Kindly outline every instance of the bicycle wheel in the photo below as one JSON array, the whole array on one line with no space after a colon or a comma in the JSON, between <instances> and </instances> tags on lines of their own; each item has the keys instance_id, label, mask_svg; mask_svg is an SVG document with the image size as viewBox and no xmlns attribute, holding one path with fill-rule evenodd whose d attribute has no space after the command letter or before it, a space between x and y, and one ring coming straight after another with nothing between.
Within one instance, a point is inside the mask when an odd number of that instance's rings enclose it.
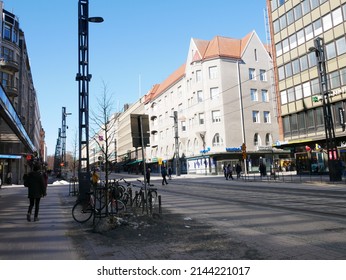
<instances>
[{"instance_id":1,"label":"bicycle wheel","mask_svg":"<svg viewBox=\"0 0 346 280\"><path fill-rule=\"evenodd\" d=\"M88 221L91 217L93 213L93 210L90 204L88 203L82 202L78 202L73 206L72 211L72 216L75 221L80 223L84 223Z\"/></svg>"},{"instance_id":2,"label":"bicycle wheel","mask_svg":"<svg viewBox=\"0 0 346 280\"><path fill-rule=\"evenodd\" d=\"M126 207L123 201L114 199L113 200L109 202L108 207L108 213L111 215L113 215L126 211Z\"/></svg>"}]
</instances>

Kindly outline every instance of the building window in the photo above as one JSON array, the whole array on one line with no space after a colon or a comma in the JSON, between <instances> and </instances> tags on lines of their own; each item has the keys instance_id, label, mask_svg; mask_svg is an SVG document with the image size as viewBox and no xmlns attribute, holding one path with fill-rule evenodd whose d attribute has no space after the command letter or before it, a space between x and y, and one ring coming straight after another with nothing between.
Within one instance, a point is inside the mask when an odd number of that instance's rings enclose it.
<instances>
[{"instance_id":1,"label":"building window","mask_svg":"<svg viewBox=\"0 0 346 280\"><path fill-rule=\"evenodd\" d=\"M262 102L269 102L269 100L268 91L266 90L261 89L263 90L261 90Z\"/></svg>"},{"instance_id":2,"label":"building window","mask_svg":"<svg viewBox=\"0 0 346 280\"><path fill-rule=\"evenodd\" d=\"M266 72L266 70L261 69L260 72L260 80L263 81L267 81Z\"/></svg>"},{"instance_id":3,"label":"building window","mask_svg":"<svg viewBox=\"0 0 346 280\"><path fill-rule=\"evenodd\" d=\"M341 84L339 72L337 71L335 71L331 73L330 72L329 77L331 89L339 88Z\"/></svg>"},{"instance_id":4,"label":"building window","mask_svg":"<svg viewBox=\"0 0 346 280\"><path fill-rule=\"evenodd\" d=\"M265 139L266 146L271 146L273 142L272 141L272 135L269 133L267 133Z\"/></svg>"},{"instance_id":5,"label":"building window","mask_svg":"<svg viewBox=\"0 0 346 280\"><path fill-rule=\"evenodd\" d=\"M220 122L221 122L221 114L219 110L215 110L217 111L212 111L212 121L213 123Z\"/></svg>"},{"instance_id":6,"label":"building window","mask_svg":"<svg viewBox=\"0 0 346 280\"><path fill-rule=\"evenodd\" d=\"M216 79L217 77L217 67L215 66L211 66L213 67L209 67L209 79Z\"/></svg>"},{"instance_id":7,"label":"building window","mask_svg":"<svg viewBox=\"0 0 346 280\"><path fill-rule=\"evenodd\" d=\"M249 79L252 80L256 80L256 76L255 69L251 68L249 70Z\"/></svg>"},{"instance_id":8,"label":"building window","mask_svg":"<svg viewBox=\"0 0 346 280\"><path fill-rule=\"evenodd\" d=\"M201 70L196 70L196 82L198 82L202 81L202 77Z\"/></svg>"},{"instance_id":9,"label":"building window","mask_svg":"<svg viewBox=\"0 0 346 280\"><path fill-rule=\"evenodd\" d=\"M181 129L184 133L186 130L186 122L185 121L181 121Z\"/></svg>"},{"instance_id":10,"label":"building window","mask_svg":"<svg viewBox=\"0 0 346 280\"><path fill-rule=\"evenodd\" d=\"M270 112L268 111L264 111L263 114L264 119L264 123L271 123L270 116Z\"/></svg>"},{"instance_id":11,"label":"building window","mask_svg":"<svg viewBox=\"0 0 346 280\"><path fill-rule=\"evenodd\" d=\"M254 49L254 56L256 63L258 60L257 53L257 49Z\"/></svg>"},{"instance_id":12,"label":"building window","mask_svg":"<svg viewBox=\"0 0 346 280\"><path fill-rule=\"evenodd\" d=\"M257 89L250 89L251 101L258 101L258 98Z\"/></svg>"},{"instance_id":13,"label":"building window","mask_svg":"<svg viewBox=\"0 0 346 280\"><path fill-rule=\"evenodd\" d=\"M197 91L197 97L198 103L202 102L204 98L203 95L203 91L199 90L201 91Z\"/></svg>"},{"instance_id":14,"label":"building window","mask_svg":"<svg viewBox=\"0 0 346 280\"><path fill-rule=\"evenodd\" d=\"M342 12L341 8L339 8L335 10L332 13L333 25L335 26L343 22Z\"/></svg>"},{"instance_id":15,"label":"building window","mask_svg":"<svg viewBox=\"0 0 346 280\"><path fill-rule=\"evenodd\" d=\"M223 140L220 136L219 133L216 133L213 138L212 144L214 147L217 146L222 146L223 144Z\"/></svg>"},{"instance_id":16,"label":"building window","mask_svg":"<svg viewBox=\"0 0 346 280\"><path fill-rule=\"evenodd\" d=\"M199 124L202 125L204 124L204 113L199 113Z\"/></svg>"},{"instance_id":17,"label":"building window","mask_svg":"<svg viewBox=\"0 0 346 280\"><path fill-rule=\"evenodd\" d=\"M325 15L322 19L323 24L323 28L324 32L325 32L330 29L332 28L332 19L331 14L329 14Z\"/></svg>"},{"instance_id":18,"label":"building window","mask_svg":"<svg viewBox=\"0 0 346 280\"><path fill-rule=\"evenodd\" d=\"M252 111L252 115L253 123L260 123L260 120L259 111Z\"/></svg>"},{"instance_id":19,"label":"building window","mask_svg":"<svg viewBox=\"0 0 346 280\"><path fill-rule=\"evenodd\" d=\"M255 146L261 146L261 139L258 133L255 133L254 138L254 143L253 141L254 145Z\"/></svg>"},{"instance_id":20,"label":"building window","mask_svg":"<svg viewBox=\"0 0 346 280\"><path fill-rule=\"evenodd\" d=\"M336 50L335 46L334 41L326 45L326 55L327 59L331 59L335 57L336 57Z\"/></svg>"},{"instance_id":21,"label":"building window","mask_svg":"<svg viewBox=\"0 0 346 280\"><path fill-rule=\"evenodd\" d=\"M281 91L280 94L281 103L282 105L287 104L287 93L284 89L284 91Z\"/></svg>"},{"instance_id":22,"label":"building window","mask_svg":"<svg viewBox=\"0 0 346 280\"><path fill-rule=\"evenodd\" d=\"M210 88L210 99L217 99L219 96L219 88L215 87L217 88Z\"/></svg>"},{"instance_id":23,"label":"building window","mask_svg":"<svg viewBox=\"0 0 346 280\"><path fill-rule=\"evenodd\" d=\"M319 35L323 32L322 25L322 21L323 20L319 19L314 22L313 23L314 36L318 36Z\"/></svg>"},{"instance_id":24,"label":"building window","mask_svg":"<svg viewBox=\"0 0 346 280\"><path fill-rule=\"evenodd\" d=\"M296 100L302 99L303 97L302 86L300 85L298 85L296 86L294 91L295 91Z\"/></svg>"},{"instance_id":25,"label":"building window","mask_svg":"<svg viewBox=\"0 0 346 280\"><path fill-rule=\"evenodd\" d=\"M346 53L346 41L345 37L343 37L337 40L336 41L336 45L337 55L339 55L339 56L344 53Z\"/></svg>"},{"instance_id":26,"label":"building window","mask_svg":"<svg viewBox=\"0 0 346 280\"><path fill-rule=\"evenodd\" d=\"M294 88L290 88L288 89L287 90L288 102L292 102L295 101L295 97Z\"/></svg>"},{"instance_id":27,"label":"building window","mask_svg":"<svg viewBox=\"0 0 346 280\"><path fill-rule=\"evenodd\" d=\"M307 82L303 84L303 96L306 97L311 96L311 91L310 82Z\"/></svg>"},{"instance_id":28,"label":"building window","mask_svg":"<svg viewBox=\"0 0 346 280\"><path fill-rule=\"evenodd\" d=\"M4 35L3 33L4 39L11 40L11 36L12 30L11 26L7 24L5 24L4 31Z\"/></svg>"}]
</instances>

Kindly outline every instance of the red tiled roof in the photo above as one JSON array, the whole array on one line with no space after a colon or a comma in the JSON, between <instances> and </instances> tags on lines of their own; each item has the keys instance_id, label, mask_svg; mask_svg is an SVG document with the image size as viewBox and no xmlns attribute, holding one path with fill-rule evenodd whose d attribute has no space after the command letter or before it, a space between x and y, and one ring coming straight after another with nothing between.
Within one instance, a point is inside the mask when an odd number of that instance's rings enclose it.
<instances>
[{"instance_id":1,"label":"red tiled roof","mask_svg":"<svg viewBox=\"0 0 346 280\"><path fill-rule=\"evenodd\" d=\"M243 52L249 40L252 36L254 32L251 32L242 39L238 39L230 38L219 36L214 37L211 41L202 41L194 38L194 40L199 51L202 55L202 59L208 59L218 57L241 58Z\"/></svg>"},{"instance_id":2,"label":"red tiled roof","mask_svg":"<svg viewBox=\"0 0 346 280\"><path fill-rule=\"evenodd\" d=\"M154 85L152 89L150 91L145 97L145 103L147 103L151 100L154 99L164 92L164 91L170 87L183 77L185 74L185 68L186 64L185 63L181 66L174 72L164 81L160 84L158 84Z\"/></svg>"},{"instance_id":3,"label":"red tiled roof","mask_svg":"<svg viewBox=\"0 0 346 280\"><path fill-rule=\"evenodd\" d=\"M198 50L193 54L192 61L193 62L214 58L225 57L239 59L241 58L243 52L254 33L254 30L248 34L242 39L237 39L218 36L215 37L210 41L198 39L193 39L194 42ZM173 85L185 75L185 64L183 64L164 81L160 84L154 85L152 89L146 94L145 99L145 104L156 98L166 90Z\"/></svg>"}]
</instances>

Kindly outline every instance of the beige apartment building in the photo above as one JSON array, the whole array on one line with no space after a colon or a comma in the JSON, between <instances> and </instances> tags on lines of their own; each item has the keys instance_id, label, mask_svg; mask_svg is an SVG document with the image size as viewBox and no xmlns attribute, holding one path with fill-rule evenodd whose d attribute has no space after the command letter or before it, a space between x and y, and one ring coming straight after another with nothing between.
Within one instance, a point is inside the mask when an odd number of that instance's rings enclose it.
<instances>
[{"instance_id":1,"label":"beige apartment building","mask_svg":"<svg viewBox=\"0 0 346 280\"><path fill-rule=\"evenodd\" d=\"M345 161L346 157L346 135L340 123L339 112L345 110L346 88L346 0L267 0L272 50L274 63L279 121L280 140L276 142L276 146L288 149L292 152L293 164L297 165L298 171L309 172L328 171L327 163L328 159L326 151L326 138L324 122L324 116L319 83L316 54L313 49L316 38L321 38L324 43L328 87L330 91L329 96L339 156Z\"/></svg>"},{"instance_id":2,"label":"beige apartment building","mask_svg":"<svg viewBox=\"0 0 346 280\"><path fill-rule=\"evenodd\" d=\"M154 86L145 97L145 113L149 115L150 125L150 148L146 154L150 162L158 162L175 168L174 157L176 153L175 140L175 120L178 127L179 156L181 172L216 174L222 173L223 166L229 163L233 166L240 162L243 171L257 172L260 162L264 162L269 170L278 159L286 156L281 150L272 147L273 143L278 140L278 127L276 115L276 103L273 98L274 94L273 87L272 59L267 47L260 40L257 34L253 31L241 39L237 39L218 36L209 41L192 38L185 62L163 82ZM177 121L173 116L177 110Z\"/></svg>"}]
</instances>

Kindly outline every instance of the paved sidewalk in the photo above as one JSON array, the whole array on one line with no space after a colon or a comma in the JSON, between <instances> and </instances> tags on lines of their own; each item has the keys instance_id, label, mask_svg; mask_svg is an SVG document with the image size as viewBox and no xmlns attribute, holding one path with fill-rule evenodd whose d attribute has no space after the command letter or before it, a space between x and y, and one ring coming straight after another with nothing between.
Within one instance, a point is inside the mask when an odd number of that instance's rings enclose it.
<instances>
[{"instance_id":1,"label":"paved sidewalk","mask_svg":"<svg viewBox=\"0 0 346 280\"><path fill-rule=\"evenodd\" d=\"M70 216L71 205L62 205L60 198L59 193L68 191L68 186L48 187L48 195L41 200L40 222L28 222L26 219L26 214L28 207L27 189L22 186L15 186L11 187L6 187L0 190L0 260L73 260L80 259L79 253L74 250L69 234L69 230L74 226Z\"/></svg>"}]
</instances>

